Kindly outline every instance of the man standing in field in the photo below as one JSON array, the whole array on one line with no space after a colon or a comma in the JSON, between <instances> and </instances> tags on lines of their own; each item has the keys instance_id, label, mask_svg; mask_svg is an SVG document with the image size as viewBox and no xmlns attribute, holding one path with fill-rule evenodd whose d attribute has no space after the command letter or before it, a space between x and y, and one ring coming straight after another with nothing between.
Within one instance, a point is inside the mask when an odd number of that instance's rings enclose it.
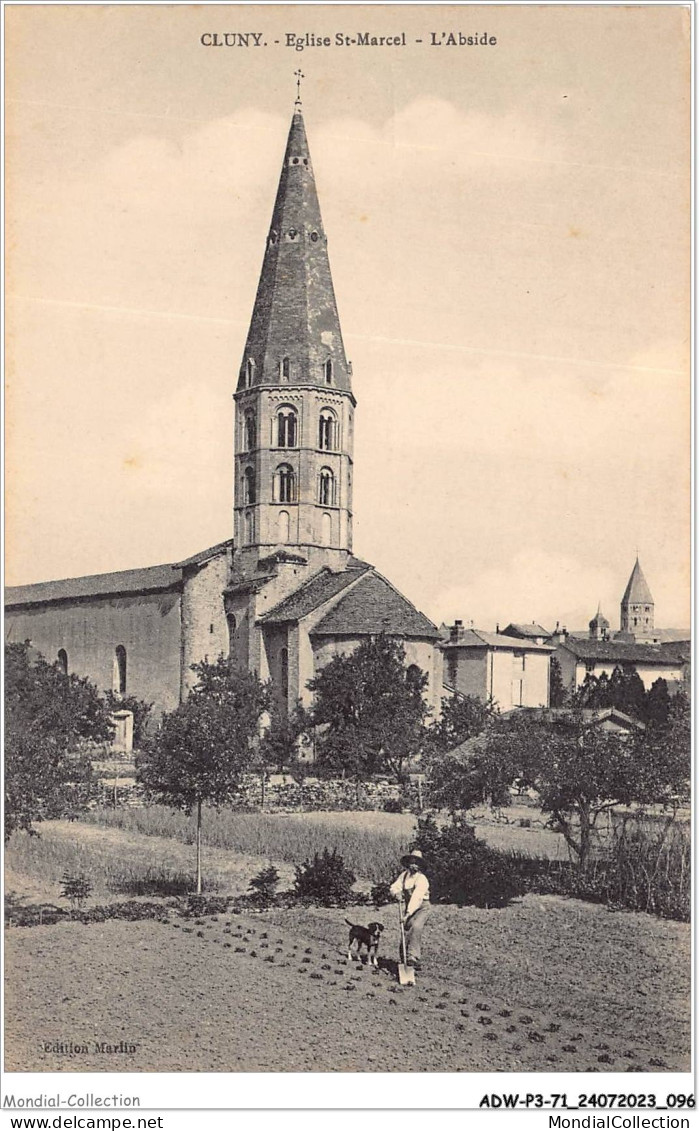
<instances>
[{"instance_id":1,"label":"man standing in field","mask_svg":"<svg viewBox=\"0 0 699 1131\"><path fill-rule=\"evenodd\" d=\"M429 897L429 881L422 870L424 861L422 853L418 848L400 859L404 869L389 889L405 910L404 926L406 945L405 964L419 970L421 965L421 940L424 926L429 916L431 908Z\"/></svg>"}]
</instances>

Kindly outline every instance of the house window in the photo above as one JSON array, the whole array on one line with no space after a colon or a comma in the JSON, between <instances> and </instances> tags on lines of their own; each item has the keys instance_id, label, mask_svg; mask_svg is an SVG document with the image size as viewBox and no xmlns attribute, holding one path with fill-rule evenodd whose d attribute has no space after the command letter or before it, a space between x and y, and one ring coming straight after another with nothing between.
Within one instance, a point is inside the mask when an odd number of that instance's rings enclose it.
<instances>
[{"instance_id":1,"label":"house window","mask_svg":"<svg viewBox=\"0 0 699 1131\"><path fill-rule=\"evenodd\" d=\"M332 385L333 381L333 364L332 359L328 358L324 364L324 377L326 385Z\"/></svg>"},{"instance_id":2,"label":"house window","mask_svg":"<svg viewBox=\"0 0 699 1131\"><path fill-rule=\"evenodd\" d=\"M277 425L277 446L281 448L292 448L297 446L297 417L296 410L289 406L283 406L278 412L276 417Z\"/></svg>"},{"instance_id":3,"label":"house window","mask_svg":"<svg viewBox=\"0 0 699 1131\"><path fill-rule=\"evenodd\" d=\"M256 493L255 474L252 466L245 469L243 480L243 500L245 505L254 505L256 501Z\"/></svg>"},{"instance_id":4,"label":"house window","mask_svg":"<svg viewBox=\"0 0 699 1131\"><path fill-rule=\"evenodd\" d=\"M331 506L335 505L335 476L331 469L326 467L321 469L319 477L318 501L321 506Z\"/></svg>"},{"instance_id":5,"label":"house window","mask_svg":"<svg viewBox=\"0 0 699 1131\"><path fill-rule=\"evenodd\" d=\"M280 680L282 696L286 699L288 698L288 648L282 648L280 652Z\"/></svg>"},{"instance_id":6,"label":"house window","mask_svg":"<svg viewBox=\"0 0 699 1131\"><path fill-rule=\"evenodd\" d=\"M334 413L328 409L323 409L320 414L319 421L319 428L318 445L319 449L331 451L336 449L336 419Z\"/></svg>"},{"instance_id":7,"label":"house window","mask_svg":"<svg viewBox=\"0 0 699 1131\"><path fill-rule=\"evenodd\" d=\"M456 686L458 666L458 662L456 654L453 651L449 653L447 661L448 679L451 686Z\"/></svg>"},{"instance_id":8,"label":"house window","mask_svg":"<svg viewBox=\"0 0 699 1131\"><path fill-rule=\"evenodd\" d=\"M245 387L248 388L253 384L255 371L255 361L251 358L247 358L245 366Z\"/></svg>"},{"instance_id":9,"label":"house window","mask_svg":"<svg viewBox=\"0 0 699 1131\"><path fill-rule=\"evenodd\" d=\"M68 657L65 649L61 648L57 654L57 662L60 669L64 674L68 675Z\"/></svg>"},{"instance_id":10,"label":"house window","mask_svg":"<svg viewBox=\"0 0 699 1131\"><path fill-rule=\"evenodd\" d=\"M283 382L288 382L290 377L290 361L289 357L285 357L281 359L280 368L280 377Z\"/></svg>"},{"instance_id":11,"label":"house window","mask_svg":"<svg viewBox=\"0 0 699 1131\"><path fill-rule=\"evenodd\" d=\"M295 475L291 466L286 463L277 468L274 496L276 501L284 503L291 503L296 501L296 496Z\"/></svg>"},{"instance_id":12,"label":"house window","mask_svg":"<svg viewBox=\"0 0 699 1131\"><path fill-rule=\"evenodd\" d=\"M594 672L595 668L595 660L589 660L585 662L585 668L586 672Z\"/></svg>"},{"instance_id":13,"label":"house window","mask_svg":"<svg viewBox=\"0 0 699 1131\"><path fill-rule=\"evenodd\" d=\"M113 664L113 689L116 694L124 695L126 691L127 669L127 661L126 650L123 645L118 645L115 650L115 654Z\"/></svg>"},{"instance_id":14,"label":"house window","mask_svg":"<svg viewBox=\"0 0 699 1131\"><path fill-rule=\"evenodd\" d=\"M256 447L256 414L254 410L249 410L245 412L244 423L244 438L245 450L250 451Z\"/></svg>"}]
</instances>

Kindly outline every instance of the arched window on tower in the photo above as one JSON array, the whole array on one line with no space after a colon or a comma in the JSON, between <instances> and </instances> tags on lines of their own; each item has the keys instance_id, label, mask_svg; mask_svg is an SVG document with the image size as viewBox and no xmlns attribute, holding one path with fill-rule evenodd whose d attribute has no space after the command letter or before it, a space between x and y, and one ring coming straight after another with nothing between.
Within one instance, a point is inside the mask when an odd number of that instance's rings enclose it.
<instances>
[{"instance_id":1,"label":"arched window on tower","mask_svg":"<svg viewBox=\"0 0 699 1131\"><path fill-rule=\"evenodd\" d=\"M274 495L275 501L283 503L292 503L296 501L296 486L295 475L292 467L287 464L282 464L277 469L275 474Z\"/></svg>"},{"instance_id":2,"label":"arched window on tower","mask_svg":"<svg viewBox=\"0 0 699 1131\"><path fill-rule=\"evenodd\" d=\"M123 645L116 646L113 664L113 691L117 694L122 695L126 693L127 679L127 661L126 650Z\"/></svg>"},{"instance_id":3,"label":"arched window on tower","mask_svg":"<svg viewBox=\"0 0 699 1131\"><path fill-rule=\"evenodd\" d=\"M280 510L278 516L278 542L282 544L287 544L289 541L290 529L290 519L289 512L285 510Z\"/></svg>"},{"instance_id":4,"label":"arched window on tower","mask_svg":"<svg viewBox=\"0 0 699 1131\"><path fill-rule=\"evenodd\" d=\"M318 445L319 449L324 450L332 451L336 449L337 439L337 423L335 415L330 409L326 408L321 411L319 419L319 426Z\"/></svg>"},{"instance_id":5,"label":"arched window on tower","mask_svg":"<svg viewBox=\"0 0 699 1131\"><path fill-rule=\"evenodd\" d=\"M321 506L335 506L335 477L333 471L326 467L321 469L319 474L318 489L318 501Z\"/></svg>"},{"instance_id":6,"label":"arched window on tower","mask_svg":"<svg viewBox=\"0 0 699 1131\"><path fill-rule=\"evenodd\" d=\"M324 377L326 385L332 385L333 381L333 363L331 358L328 358L324 364Z\"/></svg>"},{"instance_id":7,"label":"arched window on tower","mask_svg":"<svg viewBox=\"0 0 699 1131\"><path fill-rule=\"evenodd\" d=\"M255 361L251 358L247 358L245 365L245 387L247 388L251 387L254 381L255 371Z\"/></svg>"},{"instance_id":8,"label":"arched window on tower","mask_svg":"<svg viewBox=\"0 0 699 1131\"><path fill-rule=\"evenodd\" d=\"M245 513L244 522L244 542L247 546L253 544L255 531L254 518L254 511L249 511Z\"/></svg>"},{"instance_id":9,"label":"arched window on tower","mask_svg":"<svg viewBox=\"0 0 699 1131\"><path fill-rule=\"evenodd\" d=\"M330 514L326 512L322 513L321 532L321 545L326 546L330 546L332 537L332 519Z\"/></svg>"},{"instance_id":10,"label":"arched window on tower","mask_svg":"<svg viewBox=\"0 0 699 1131\"><path fill-rule=\"evenodd\" d=\"M61 648L57 654L57 662L60 669L64 674L68 675L68 657L65 649Z\"/></svg>"},{"instance_id":11,"label":"arched window on tower","mask_svg":"<svg viewBox=\"0 0 699 1131\"><path fill-rule=\"evenodd\" d=\"M256 435L257 431L256 414L252 408L246 411L244 419L244 443L246 451L252 451L256 446Z\"/></svg>"},{"instance_id":12,"label":"arched window on tower","mask_svg":"<svg viewBox=\"0 0 699 1131\"><path fill-rule=\"evenodd\" d=\"M245 505L254 505L256 501L256 493L255 474L252 467L247 467L244 472L243 481L243 500Z\"/></svg>"},{"instance_id":13,"label":"arched window on tower","mask_svg":"<svg viewBox=\"0 0 699 1131\"><path fill-rule=\"evenodd\" d=\"M277 446L281 448L292 448L297 446L297 414L295 409L291 406L282 406L278 411L276 416Z\"/></svg>"},{"instance_id":14,"label":"arched window on tower","mask_svg":"<svg viewBox=\"0 0 699 1131\"><path fill-rule=\"evenodd\" d=\"M290 378L290 361L289 357L283 357L280 363L280 379L284 382L288 382Z\"/></svg>"}]
</instances>

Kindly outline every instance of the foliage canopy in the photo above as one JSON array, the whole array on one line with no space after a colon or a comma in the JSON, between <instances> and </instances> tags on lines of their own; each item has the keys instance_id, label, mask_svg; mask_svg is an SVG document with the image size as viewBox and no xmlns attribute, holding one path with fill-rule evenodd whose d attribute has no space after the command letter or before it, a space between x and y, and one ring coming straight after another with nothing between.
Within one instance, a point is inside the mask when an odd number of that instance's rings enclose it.
<instances>
[{"instance_id":1,"label":"foliage canopy","mask_svg":"<svg viewBox=\"0 0 699 1131\"><path fill-rule=\"evenodd\" d=\"M5 841L16 828L32 832L34 823L61 811L62 806L70 804L70 795L77 786L90 782L91 769L86 750L86 743L106 742L112 737L113 727L108 706L96 687L86 679L63 671L59 664L49 663L26 643L7 644L5 650Z\"/></svg>"}]
</instances>

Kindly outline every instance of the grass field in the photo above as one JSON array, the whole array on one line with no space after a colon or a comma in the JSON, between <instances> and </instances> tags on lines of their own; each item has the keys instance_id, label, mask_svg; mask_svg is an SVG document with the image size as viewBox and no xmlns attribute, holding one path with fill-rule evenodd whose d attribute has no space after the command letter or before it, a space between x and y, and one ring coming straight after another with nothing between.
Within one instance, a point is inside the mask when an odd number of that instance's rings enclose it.
<instances>
[{"instance_id":1,"label":"grass field","mask_svg":"<svg viewBox=\"0 0 699 1131\"><path fill-rule=\"evenodd\" d=\"M297 865L325 848L337 849L348 867L359 877L376 882L388 879L395 869L396 862L412 843L417 820L412 814L392 814L380 812L312 812L295 814L253 813L207 810L204 815L203 842L208 845L256 856L265 856ZM89 816L94 824L152 836L175 839L184 843L194 843L195 819L158 805L146 808L99 809ZM538 825L524 829L513 823L487 823L480 821L475 825L477 834L494 847L552 859L568 859L568 850L562 836Z\"/></svg>"}]
</instances>

